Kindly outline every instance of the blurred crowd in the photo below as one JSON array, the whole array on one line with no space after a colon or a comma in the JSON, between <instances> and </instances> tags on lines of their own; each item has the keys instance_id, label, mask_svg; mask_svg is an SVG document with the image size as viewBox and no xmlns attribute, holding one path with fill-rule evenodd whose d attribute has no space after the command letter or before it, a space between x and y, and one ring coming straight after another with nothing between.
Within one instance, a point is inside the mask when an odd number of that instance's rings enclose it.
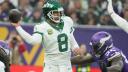
<instances>
[{"instance_id":1,"label":"blurred crowd","mask_svg":"<svg viewBox=\"0 0 128 72\"><path fill-rule=\"evenodd\" d=\"M106 0L59 0L63 7L64 7L65 11L64 10L65 15L67 15L71 17L76 25L112 25L116 26L115 25L113 21L108 14L106 10L107 2ZM8 16L9 10L15 8L19 9L22 13L23 17L23 21L21 22L29 24L36 23L38 23L44 20L41 8L42 8L44 1L45 0L0 0L0 21L4 22L8 22ZM113 5L115 12L119 14L121 16L127 20L128 20L128 0L111 0L113 1Z\"/></svg>"},{"instance_id":2,"label":"blurred crowd","mask_svg":"<svg viewBox=\"0 0 128 72\"><path fill-rule=\"evenodd\" d=\"M21 54L22 56L23 52L25 52L27 47L26 46L24 42L20 36L16 31L11 31L9 36L7 40L5 41L7 42L9 46L11 51L10 58L10 63L12 64L19 65L23 65L23 59L21 59Z\"/></svg>"}]
</instances>

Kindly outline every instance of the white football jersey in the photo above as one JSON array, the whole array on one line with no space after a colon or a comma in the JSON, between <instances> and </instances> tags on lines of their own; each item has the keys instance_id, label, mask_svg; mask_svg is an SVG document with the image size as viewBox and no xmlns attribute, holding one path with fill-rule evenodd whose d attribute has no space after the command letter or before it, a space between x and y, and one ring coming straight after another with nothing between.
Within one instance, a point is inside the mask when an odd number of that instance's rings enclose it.
<instances>
[{"instance_id":1,"label":"white football jersey","mask_svg":"<svg viewBox=\"0 0 128 72\"><path fill-rule=\"evenodd\" d=\"M19 27L16 27L16 29L23 39L24 39L26 42L30 44L38 44L38 43L43 43L43 45L45 49L45 58L44 58L45 63L50 63L50 64L53 63L53 64L60 64L63 63L63 64L70 64L71 62L70 62L70 57L71 57L71 50L75 49L75 48L79 48L79 47L73 35L73 32L74 30L73 30L73 22L72 19L70 17L64 16L62 17L62 21L63 23L62 24L59 24L59 27L55 27L55 26L58 26L58 25L55 25L53 26L53 24L50 24L48 22L44 21L41 24L39 24L34 27L34 34L33 35L31 35L25 31L25 30L22 29L22 27L20 26ZM59 27L61 27L60 29ZM60 25L62 25L60 26ZM41 41L42 41L42 42Z\"/></svg>"},{"instance_id":2,"label":"white football jersey","mask_svg":"<svg viewBox=\"0 0 128 72\"><path fill-rule=\"evenodd\" d=\"M57 29L57 27L54 27L50 24L49 24L45 21L40 24L36 25L34 28L34 33L37 33L42 34L42 42L44 46L45 50L45 61L50 61L48 62L54 61L58 61L56 62L60 61L61 63L61 60L68 60L68 61L70 60L71 52L72 45L71 44L72 41L71 40L72 38L71 37L73 33L73 27L72 29L73 25L73 22L71 18L66 16L62 17L62 19L64 23L63 29Z\"/></svg>"}]
</instances>

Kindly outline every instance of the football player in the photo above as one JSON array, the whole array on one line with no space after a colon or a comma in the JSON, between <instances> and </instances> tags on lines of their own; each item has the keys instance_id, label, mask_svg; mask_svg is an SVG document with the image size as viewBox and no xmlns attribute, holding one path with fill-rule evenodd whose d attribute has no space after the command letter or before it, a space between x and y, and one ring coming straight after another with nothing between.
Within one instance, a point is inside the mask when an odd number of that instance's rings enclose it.
<instances>
[{"instance_id":1,"label":"football player","mask_svg":"<svg viewBox=\"0 0 128 72\"><path fill-rule=\"evenodd\" d=\"M31 35L24 30L23 29L20 25L20 23L11 23L12 25L16 27L16 29L23 39L27 42L31 44L43 43L45 50L45 56L44 61L45 63L43 72L72 72L72 69L70 59L72 50L75 55L82 55L82 52L77 43L73 35L74 28L73 27L73 22L71 18L67 16L64 16L63 12L63 8L62 7L58 2L54 1L48 1L48 2L44 4L43 8L42 8L45 20L42 23L35 25L34 29L34 33L35 34Z\"/></svg>"},{"instance_id":2,"label":"football player","mask_svg":"<svg viewBox=\"0 0 128 72\"><path fill-rule=\"evenodd\" d=\"M10 72L10 60L9 56L10 54L9 47L6 42L0 40L0 72Z\"/></svg>"},{"instance_id":3,"label":"football player","mask_svg":"<svg viewBox=\"0 0 128 72\"><path fill-rule=\"evenodd\" d=\"M112 0L106 0L108 1L108 5L107 10L109 14L116 24L120 27L126 32L128 33L128 22L124 19L114 12L112 4Z\"/></svg>"},{"instance_id":4,"label":"football player","mask_svg":"<svg viewBox=\"0 0 128 72\"><path fill-rule=\"evenodd\" d=\"M127 59L121 50L113 45L113 42L111 34L108 33L104 31L102 31L95 33L92 37L90 43L90 47L91 45L92 52L84 54L86 55L84 56L77 56L72 58L72 63L75 64L80 64L87 63L96 62L98 63L100 67L102 72L127 72L128 70L128 61Z\"/></svg>"}]
</instances>

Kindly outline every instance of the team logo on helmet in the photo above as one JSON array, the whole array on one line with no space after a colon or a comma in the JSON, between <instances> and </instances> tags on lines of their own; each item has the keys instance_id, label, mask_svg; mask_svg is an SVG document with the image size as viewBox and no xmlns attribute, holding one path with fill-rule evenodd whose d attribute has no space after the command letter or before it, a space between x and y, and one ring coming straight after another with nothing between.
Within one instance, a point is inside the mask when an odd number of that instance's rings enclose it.
<instances>
[{"instance_id":1,"label":"team logo on helmet","mask_svg":"<svg viewBox=\"0 0 128 72\"><path fill-rule=\"evenodd\" d=\"M48 3L46 3L46 5L45 3L43 7L52 8L54 6L52 4Z\"/></svg>"}]
</instances>

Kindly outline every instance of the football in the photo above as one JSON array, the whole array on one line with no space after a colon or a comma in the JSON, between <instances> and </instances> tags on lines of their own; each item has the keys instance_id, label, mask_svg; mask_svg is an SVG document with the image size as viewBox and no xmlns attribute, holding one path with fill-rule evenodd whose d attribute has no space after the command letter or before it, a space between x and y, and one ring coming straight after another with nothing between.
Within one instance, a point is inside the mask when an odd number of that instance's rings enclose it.
<instances>
[{"instance_id":1,"label":"football","mask_svg":"<svg viewBox=\"0 0 128 72\"><path fill-rule=\"evenodd\" d=\"M17 9L11 9L9 12L9 17L8 17L10 22L13 23L18 23L21 19L22 13Z\"/></svg>"}]
</instances>

